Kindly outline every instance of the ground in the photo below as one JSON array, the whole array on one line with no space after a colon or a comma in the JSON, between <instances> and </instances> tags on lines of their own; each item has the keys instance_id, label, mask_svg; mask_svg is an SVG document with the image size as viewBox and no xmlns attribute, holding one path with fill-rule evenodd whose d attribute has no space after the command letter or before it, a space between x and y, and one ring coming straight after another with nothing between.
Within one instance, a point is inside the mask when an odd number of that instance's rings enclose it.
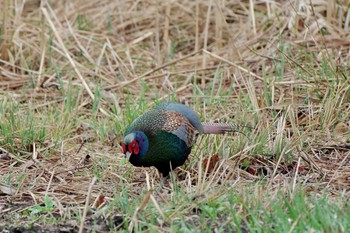
<instances>
[{"instance_id":1,"label":"ground","mask_svg":"<svg viewBox=\"0 0 350 233\"><path fill-rule=\"evenodd\" d=\"M50 3L36 0L1 2L0 37L0 232L265 232L346 232L350 227L349 199L350 195L349 60L349 7L342 1L185 1L58 1ZM160 176L155 168L136 168L126 161L119 144L127 127L135 118L162 101L175 101L188 105L198 113L202 121L239 124L238 132L221 135L203 135L199 137L186 163L175 170L161 189Z\"/></svg>"}]
</instances>

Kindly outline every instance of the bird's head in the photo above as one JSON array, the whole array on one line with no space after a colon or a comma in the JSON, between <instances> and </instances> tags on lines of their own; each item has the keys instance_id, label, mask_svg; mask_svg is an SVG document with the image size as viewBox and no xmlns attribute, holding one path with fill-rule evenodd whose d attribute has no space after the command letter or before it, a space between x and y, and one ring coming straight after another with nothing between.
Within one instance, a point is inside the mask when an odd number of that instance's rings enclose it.
<instances>
[{"instance_id":1,"label":"bird's head","mask_svg":"<svg viewBox=\"0 0 350 233\"><path fill-rule=\"evenodd\" d=\"M126 156L128 161L134 157L135 158L140 158L146 154L148 150L149 145L147 136L141 131L135 131L125 136L121 144L123 152Z\"/></svg>"}]
</instances>

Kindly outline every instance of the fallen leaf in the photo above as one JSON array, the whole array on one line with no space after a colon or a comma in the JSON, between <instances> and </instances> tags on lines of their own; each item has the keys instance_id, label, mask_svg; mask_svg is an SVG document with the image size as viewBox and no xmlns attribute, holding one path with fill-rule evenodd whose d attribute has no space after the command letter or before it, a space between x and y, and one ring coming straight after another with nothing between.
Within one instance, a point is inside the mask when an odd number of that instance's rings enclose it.
<instances>
[{"instance_id":1,"label":"fallen leaf","mask_svg":"<svg viewBox=\"0 0 350 233\"><path fill-rule=\"evenodd\" d=\"M218 153L217 153L212 156L208 158L205 158L203 162L204 169L207 169L208 166L208 173L211 173L214 169L219 160L219 156Z\"/></svg>"},{"instance_id":2,"label":"fallen leaf","mask_svg":"<svg viewBox=\"0 0 350 233\"><path fill-rule=\"evenodd\" d=\"M94 207L97 209L99 207L103 204L105 200L105 196L102 194L99 195Z\"/></svg>"},{"instance_id":3,"label":"fallen leaf","mask_svg":"<svg viewBox=\"0 0 350 233\"><path fill-rule=\"evenodd\" d=\"M8 153L1 151L0 152L0 160L10 160L11 159Z\"/></svg>"},{"instance_id":4,"label":"fallen leaf","mask_svg":"<svg viewBox=\"0 0 350 233\"><path fill-rule=\"evenodd\" d=\"M333 134L338 141L344 142L344 143L348 141L350 136L350 129L348 125L343 122L339 122L335 127L333 130Z\"/></svg>"},{"instance_id":5,"label":"fallen leaf","mask_svg":"<svg viewBox=\"0 0 350 233\"><path fill-rule=\"evenodd\" d=\"M251 166L250 165L247 169L248 173L250 173L252 175L256 175L257 174L257 170Z\"/></svg>"},{"instance_id":6,"label":"fallen leaf","mask_svg":"<svg viewBox=\"0 0 350 233\"><path fill-rule=\"evenodd\" d=\"M8 195L14 195L16 192L16 190L10 187L4 185L0 185L0 193L2 193Z\"/></svg>"}]
</instances>

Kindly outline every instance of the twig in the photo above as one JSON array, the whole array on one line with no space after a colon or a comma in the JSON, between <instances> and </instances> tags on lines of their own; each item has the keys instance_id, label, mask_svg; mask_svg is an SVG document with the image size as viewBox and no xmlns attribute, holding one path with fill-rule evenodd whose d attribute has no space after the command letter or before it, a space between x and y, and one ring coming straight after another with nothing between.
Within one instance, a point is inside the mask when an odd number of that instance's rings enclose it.
<instances>
[{"instance_id":1,"label":"twig","mask_svg":"<svg viewBox=\"0 0 350 233\"><path fill-rule=\"evenodd\" d=\"M74 61L70 55L68 50L65 46L62 39L56 29L55 26L51 20L49 15L46 9L45 8L41 8L42 11L51 28L55 35L66 57L73 68L78 77L81 81L85 89L88 93L92 100L95 100L94 95L78 69ZM99 106L99 110L104 114L107 116L111 115Z\"/></svg>"},{"instance_id":2,"label":"twig","mask_svg":"<svg viewBox=\"0 0 350 233\"><path fill-rule=\"evenodd\" d=\"M203 50L203 52L215 58L231 65L252 76L262 81L263 81L265 80L261 77L250 71L249 71L246 69L226 59L221 57L206 50Z\"/></svg>"},{"instance_id":3,"label":"twig","mask_svg":"<svg viewBox=\"0 0 350 233\"><path fill-rule=\"evenodd\" d=\"M95 183L97 179L95 176L94 176L90 184L87 195L85 205L83 214L80 224L79 233L82 233L84 228L84 224L86 217L88 209L90 196L92 191L93 186Z\"/></svg>"},{"instance_id":4,"label":"twig","mask_svg":"<svg viewBox=\"0 0 350 233\"><path fill-rule=\"evenodd\" d=\"M33 151L32 158L35 163L46 172L53 175L63 183L65 184L67 183L64 179L60 177L56 174L53 173L48 169L39 161L37 157L38 155L36 148L36 144L34 142L33 144Z\"/></svg>"},{"instance_id":5,"label":"twig","mask_svg":"<svg viewBox=\"0 0 350 233\"><path fill-rule=\"evenodd\" d=\"M198 50L182 57L172 61L164 64L156 68L149 71L148 71L140 76L130 80L123 82L120 83L115 85L114 87L123 86L129 85L130 84L147 76L157 71L166 67L174 64L180 61L188 58L201 52L203 50ZM111 88L110 86L109 88Z\"/></svg>"}]
</instances>

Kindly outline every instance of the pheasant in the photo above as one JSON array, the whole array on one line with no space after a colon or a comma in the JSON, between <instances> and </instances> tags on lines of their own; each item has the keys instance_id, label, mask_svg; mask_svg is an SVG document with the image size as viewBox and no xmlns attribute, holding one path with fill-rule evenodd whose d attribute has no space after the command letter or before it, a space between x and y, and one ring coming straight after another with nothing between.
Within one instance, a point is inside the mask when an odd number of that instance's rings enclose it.
<instances>
[{"instance_id":1,"label":"pheasant","mask_svg":"<svg viewBox=\"0 0 350 233\"><path fill-rule=\"evenodd\" d=\"M176 102L163 102L147 112L135 119L126 131L121 145L123 152L130 163L138 167L156 167L163 177L162 182L166 179L171 169L174 169L179 166L183 165L191 151L192 146L194 145L199 134L222 134L226 132L237 132L239 125L233 124L211 123L202 123L197 113L187 106Z\"/></svg>"}]
</instances>

